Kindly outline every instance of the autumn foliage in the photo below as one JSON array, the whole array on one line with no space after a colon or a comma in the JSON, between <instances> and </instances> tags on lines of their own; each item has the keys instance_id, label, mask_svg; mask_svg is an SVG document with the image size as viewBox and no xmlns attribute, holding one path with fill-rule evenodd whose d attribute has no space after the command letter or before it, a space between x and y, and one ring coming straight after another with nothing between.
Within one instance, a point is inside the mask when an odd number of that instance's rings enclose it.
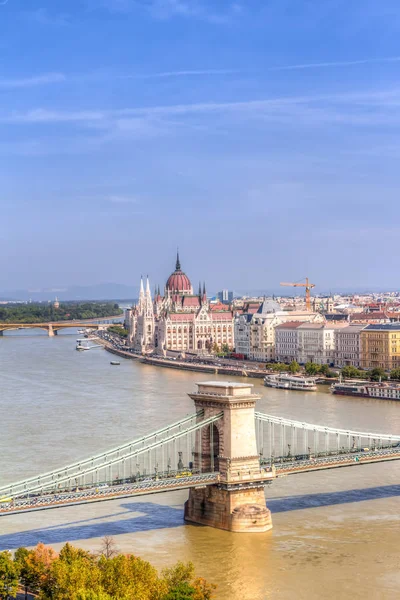
<instances>
[{"instance_id":1,"label":"autumn foliage","mask_svg":"<svg viewBox=\"0 0 400 600\"><path fill-rule=\"evenodd\" d=\"M25 593L31 592L37 595L40 600L210 600L214 598L215 586L204 579L195 577L193 564L179 562L174 566L159 573L150 563L134 555L117 553L111 540L107 538L100 553L96 554L77 548L67 543L58 554L50 547L40 544L34 549L19 548L12 560L11 553L0 553L0 582L6 575L8 583L3 595L0 585L0 600L5 599L15 593L17 584L25 588Z\"/></svg>"}]
</instances>

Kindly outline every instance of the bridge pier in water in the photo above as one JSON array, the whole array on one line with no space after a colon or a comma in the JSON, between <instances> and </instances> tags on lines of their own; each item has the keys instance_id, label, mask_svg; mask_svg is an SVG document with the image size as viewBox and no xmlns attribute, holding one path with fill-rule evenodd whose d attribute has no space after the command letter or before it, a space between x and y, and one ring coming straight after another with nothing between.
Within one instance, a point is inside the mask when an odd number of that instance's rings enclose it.
<instances>
[{"instance_id":1,"label":"bridge pier in water","mask_svg":"<svg viewBox=\"0 0 400 600\"><path fill-rule=\"evenodd\" d=\"M194 456L194 469L203 472L219 471L220 477L218 484L190 489L189 498L185 505L185 519L190 522L206 525L234 532L265 532L272 528L271 514L265 503L264 487L276 477L274 468L261 468L256 441L255 418L255 402L260 397L252 392L253 385L227 382L206 382L198 384L198 392L188 395L194 400L197 411L204 411L202 420L222 413L222 418L197 432Z\"/></svg>"}]
</instances>

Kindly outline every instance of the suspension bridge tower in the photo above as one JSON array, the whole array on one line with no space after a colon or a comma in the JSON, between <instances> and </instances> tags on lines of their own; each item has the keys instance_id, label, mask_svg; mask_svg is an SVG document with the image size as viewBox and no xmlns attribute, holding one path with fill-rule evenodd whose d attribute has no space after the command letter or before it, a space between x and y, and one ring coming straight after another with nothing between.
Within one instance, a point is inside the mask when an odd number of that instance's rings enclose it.
<instances>
[{"instance_id":1,"label":"suspension bridge tower","mask_svg":"<svg viewBox=\"0 0 400 600\"><path fill-rule=\"evenodd\" d=\"M253 384L222 382L206 382L198 384L198 391L188 395L194 400L197 411L203 411L201 420L220 414L221 418L210 426L203 428L197 433L194 457L194 468L202 472L219 471L220 479L218 484L190 489L189 498L185 505L185 520L235 532L264 532L272 528L271 514L265 503L264 486L272 481L276 476L274 468L262 468L257 452L255 422L255 402L260 397L252 392Z\"/></svg>"}]
</instances>

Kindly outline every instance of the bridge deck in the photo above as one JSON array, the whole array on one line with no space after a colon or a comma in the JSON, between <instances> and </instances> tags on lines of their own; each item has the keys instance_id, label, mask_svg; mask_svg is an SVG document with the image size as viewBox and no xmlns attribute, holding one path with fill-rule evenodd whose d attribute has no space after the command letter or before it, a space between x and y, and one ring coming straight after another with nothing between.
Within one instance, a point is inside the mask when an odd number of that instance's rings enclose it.
<instances>
[{"instance_id":1,"label":"bridge deck","mask_svg":"<svg viewBox=\"0 0 400 600\"><path fill-rule=\"evenodd\" d=\"M160 479L154 478L136 483L102 486L75 491L52 494L40 495L33 497L19 498L11 502L3 502L0 506L0 516L62 507L62 506L83 504L136 496L186 489L200 486L216 484L219 480L219 472L196 474L190 476Z\"/></svg>"},{"instance_id":2,"label":"bridge deck","mask_svg":"<svg viewBox=\"0 0 400 600\"><path fill-rule=\"evenodd\" d=\"M315 471L359 465L383 462L395 460L400 460L400 448L395 448L391 450L388 449L363 453L355 453L343 455L335 455L324 457L312 458L301 461L285 462L275 465L277 476L296 474L307 472Z\"/></svg>"}]
</instances>

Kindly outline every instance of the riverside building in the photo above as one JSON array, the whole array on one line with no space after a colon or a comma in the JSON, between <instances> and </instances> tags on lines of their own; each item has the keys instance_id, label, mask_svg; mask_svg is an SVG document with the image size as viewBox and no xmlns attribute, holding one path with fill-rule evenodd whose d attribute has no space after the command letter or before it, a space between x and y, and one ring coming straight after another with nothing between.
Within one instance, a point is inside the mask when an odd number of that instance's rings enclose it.
<instances>
[{"instance_id":1,"label":"riverside building","mask_svg":"<svg viewBox=\"0 0 400 600\"><path fill-rule=\"evenodd\" d=\"M360 334L365 326L361 325L350 325L347 327L335 329L335 366L341 368L345 366L353 366L359 368L361 365L361 339Z\"/></svg>"},{"instance_id":2,"label":"riverside building","mask_svg":"<svg viewBox=\"0 0 400 600\"><path fill-rule=\"evenodd\" d=\"M371 369L379 367L388 370L400 368L400 323L392 323L388 324L371 324L366 327L360 332L361 344L361 367L367 369Z\"/></svg>"},{"instance_id":3,"label":"riverside building","mask_svg":"<svg viewBox=\"0 0 400 600\"><path fill-rule=\"evenodd\" d=\"M323 316L319 314L306 311L284 311L276 301L272 300L264 300L255 313L251 314L244 314L238 315L235 319L235 331L236 351L241 353L251 360L256 360L262 362L268 362L276 359L275 350L275 332L277 326L288 321L311 322L316 323L324 321Z\"/></svg>"}]
</instances>

